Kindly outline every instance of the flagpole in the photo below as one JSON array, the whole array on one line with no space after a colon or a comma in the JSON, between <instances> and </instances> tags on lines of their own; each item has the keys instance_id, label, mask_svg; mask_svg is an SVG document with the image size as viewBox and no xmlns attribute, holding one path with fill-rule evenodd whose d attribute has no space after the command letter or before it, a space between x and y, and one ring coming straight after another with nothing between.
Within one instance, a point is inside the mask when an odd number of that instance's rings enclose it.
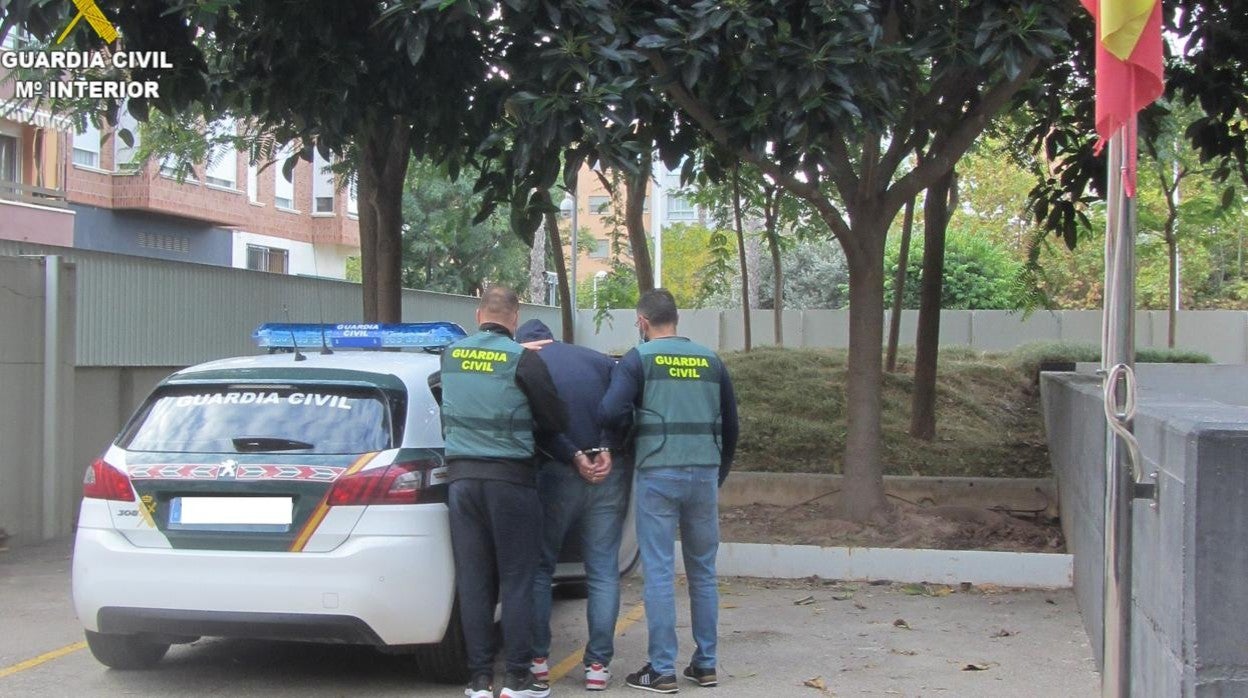
<instances>
[{"instance_id":1,"label":"flagpole","mask_svg":"<svg viewBox=\"0 0 1248 698\"><path fill-rule=\"evenodd\" d=\"M1124 126L1110 140L1108 146L1108 184L1102 346L1102 369L1107 421L1105 448L1103 661L1102 698L1127 698L1130 694L1131 677L1130 652L1132 569L1132 506L1135 480L1127 446L1108 423L1117 417L1120 426L1130 429L1130 414L1134 396L1123 394L1134 390L1131 372L1134 362L1134 277L1135 201L1124 189L1124 176L1130 144L1126 143L1127 135L1134 136L1134 130Z\"/></svg>"}]
</instances>

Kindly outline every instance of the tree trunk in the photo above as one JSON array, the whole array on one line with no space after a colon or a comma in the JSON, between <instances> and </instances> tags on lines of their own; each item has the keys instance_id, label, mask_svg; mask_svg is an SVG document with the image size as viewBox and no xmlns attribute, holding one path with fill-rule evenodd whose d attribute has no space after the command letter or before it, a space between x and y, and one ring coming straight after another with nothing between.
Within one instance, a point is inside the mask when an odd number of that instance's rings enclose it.
<instances>
[{"instance_id":1,"label":"tree trunk","mask_svg":"<svg viewBox=\"0 0 1248 698\"><path fill-rule=\"evenodd\" d=\"M641 158L640 171L635 175L626 175L625 180L625 225L628 235L639 291L643 293L654 288L654 271L648 243L648 236L645 226L644 209L652 162L652 156L648 153Z\"/></svg>"},{"instance_id":2,"label":"tree trunk","mask_svg":"<svg viewBox=\"0 0 1248 698\"><path fill-rule=\"evenodd\" d=\"M1167 220L1166 226L1167 230L1166 237L1169 264L1168 345L1170 349L1175 348L1176 340L1177 311L1179 303L1179 260L1175 227L1175 217L1172 213Z\"/></svg>"},{"instance_id":3,"label":"tree trunk","mask_svg":"<svg viewBox=\"0 0 1248 698\"><path fill-rule=\"evenodd\" d=\"M534 233L530 256L529 283L529 298L531 303L546 304L546 285L545 281L546 275L546 236L544 230Z\"/></svg>"},{"instance_id":4,"label":"tree trunk","mask_svg":"<svg viewBox=\"0 0 1248 698\"><path fill-rule=\"evenodd\" d=\"M774 324L773 328L775 345L783 348L783 270L777 226L777 219L776 208L779 202L777 196L765 210L765 236L768 243L773 269L773 312Z\"/></svg>"},{"instance_id":5,"label":"tree trunk","mask_svg":"<svg viewBox=\"0 0 1248 698\"><path fill-rule=\"evenodd\" d=\"M939 179L929 188L925 199L924 216L924 247L920 305L917 335L910 432L911 437L929 441L935 438L936 418L936 382L938 363L941 303L943 290L943 269L947 226L950 218L949 199L955 175L952 170Z\"/></svg>"},{"instance_id":6,"label":"tree trunk","mask_svg":"<svg viewBox=\"0 0 1248 698\"><path fill-rule=\"evenodd\" d=\"M389 119L372 128L364 135L360 173L361 204L361 266L363 279L365 320L372 322L393 323L402 322L402 197L409 160L410 128L397 119ZM366 218L373 227L366 237L364 230Z\"/></svg>"},{"instance_id":7,"label":"tree trunk","mask_svg":"<svg viewBox=\"0 0 1248 698\"><path fill-rule=\"evenodd\" d=\"M751 349L751 329L749 283L748 270L740 201L740 180L739 169L734 168L733 179L733 202L734 224L738 245L738 254L741 269L742 303L744 339L744 350L748 353Z\"/></svg>"},{"instance_id":8,"label":"tree trunk","mask_svg":"<svg viewBox=\"0 0 1248 698\"><path fill-rule=\"evenodd\" d=\"M571 343L575 341L568 270L558 225L558 217L554 212L548 211L544 217L544 223L547 241L552 253L557 278L558 298L561 312L562 336L564 342ZM546 203L552 203L548 191L546 195Z\"/></svg>"},{"instance_id":9,"label":"tree trunk","mask_svg":"<svg viewBox=\"0 0 1248 698\"><path fill-rule=\"evenodd\" d=\"M760 308L761 261L763 244L757 237L758 225L750 225L749 232L753 234L745 240L746 259L749 272L747 282L749 304L751 308ZM751 219L751 223L756 222Z\"/></svg>"},{"instance_id":10,"label":"tree trunk","mask_svg":"<svg viewBox=\"0 0 1248 698\"><path fill-rule=\"evenodd\" d=\"M362 317L365 322L378 322L377 265L377 228L376 203L377 181L370 167L361 166L357 174L358 180L359 225L361 253L360 258L362 302Z\"/></svg>"},{"instance_id":11,"label":"tree trunk","mask_svg":"<svg viewBox=\"0 0 1248 698\"><path fill-rule=\"evenodd\" d=\"M912 237L914 206L914 199L907 202L904 210L902 236L899 249L898 268L894 276L894 289L890 319L890 323L886 357L886 370L891 373L896 371L900 325L900 321L907 278L909 249Z\"/></svg>"},{"instance_id":12,"label":"tree trunk","mask_svg":"<svg viewBox=\"0 0 1248 698\"><path fill-rule=\"evenodd\" d=\"M841 503L845 516L857 522L865 521L885 504L882 469L880 460L882 359L880 351L883 338L884 287L883 278L884 239L887 232L887 221L869 221L855 215L854 239L861 242L855 253L846 250L850 276L849 345L846 384L847 437L845 446Z\"/></svg>"}]
</instances>

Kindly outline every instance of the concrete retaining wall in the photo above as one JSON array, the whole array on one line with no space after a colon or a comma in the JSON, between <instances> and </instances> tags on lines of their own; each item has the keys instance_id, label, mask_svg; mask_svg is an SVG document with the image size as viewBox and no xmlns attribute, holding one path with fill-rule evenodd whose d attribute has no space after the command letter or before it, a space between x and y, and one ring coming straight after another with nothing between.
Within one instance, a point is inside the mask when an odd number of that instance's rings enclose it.
<instances>
[{"instance_id":1,"label":"concrete retaining wall","mask_svg":"<svg viewBox=\"0 0 1248 698\"><path fill-rule=\"evenodd\" d=\"M1248 370L1241 367L1141 366L1139 407L1135 424L1146 471L1159 473L1160 496L1157 507L1138 501L1134 515L1131 651L1132 696L1248 696L1248 596L1243 595L1243 580L1248 577L1248 549L1242 541L1248 526L1248 416ZM1085 373L1043 374L1042 391L1049 446L1058 483L1068 549L1074 556L1075 591L1098 662L1101 658L1103 601L1104 463L1105 430L1099 378Z\"/></svg>"},{"instance_id":2,"label":"concrete retaining wall","mask_svg":"<svg viewBox=\"0 0 1248 698\"><path fill-rule=\"evenodd\" d=\"M1025 318L1021 312L986 310L945 310L941 316L941 346L967 346L980 351L1006 351L1034 341L1064 341L1100 344L1101 311L1040 311ZM1178 346L1207 353L1218 363L1248 364L1248 311L1180 311L1178 315ZM848 346L848 310L809 310L805 311L784 311L784 345L789 347L844 348ZM698 310L681 310L681 332L719 351L735 351L744 348L743 317L739 310ZM577 342L602 350L618 353L636 344L635 313L630 310L611 311L612 323L596 327L594 310L583 310L578 313ZM1164 348L1167 341L1168 315L1163 311L1138 311L1136 319L1137 347ZM751 312L753 346L774 345L773 310ZM901 345L913 345L918 312L906 310L901 317Z\"/></svg>"}]
</instances>

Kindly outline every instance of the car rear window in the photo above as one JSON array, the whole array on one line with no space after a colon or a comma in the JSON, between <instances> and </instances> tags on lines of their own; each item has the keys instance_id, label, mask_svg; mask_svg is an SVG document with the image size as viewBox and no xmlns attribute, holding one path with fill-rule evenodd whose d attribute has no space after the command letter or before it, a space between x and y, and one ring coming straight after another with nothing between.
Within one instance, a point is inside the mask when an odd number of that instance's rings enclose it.
<instances>
[{"instance_id":1,"label":"car rear window","mask_svg":"<svg viewBox=\"0 0 1248 698\"><path fill-rule=\"evenodd\" d=\"M130 451L208 453L267 452L301 454L345 454L370 452L393 447L394 437L388 397L378 389L332 386L235 386L216 385L169 387L150 398L118 443Z\"/></svg>"}]
</instances>

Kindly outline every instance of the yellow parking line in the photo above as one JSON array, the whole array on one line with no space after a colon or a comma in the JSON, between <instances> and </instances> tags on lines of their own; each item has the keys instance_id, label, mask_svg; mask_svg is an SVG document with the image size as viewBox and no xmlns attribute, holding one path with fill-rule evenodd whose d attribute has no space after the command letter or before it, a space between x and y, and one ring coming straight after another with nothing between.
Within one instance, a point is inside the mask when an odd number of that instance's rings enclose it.
<instances>
[{"instance_id":1,"label":"yellow parking line","mask_svg":"<svg viewBox=\"0 0 1248 698\"><path fill-rule=\"evenodd\" d=\"M562 660L550 670L549 680L552 684L564 678L574 667L578 666L583 657L583 647ZM615 635L619 636L628 628L644 617L644 605L639 602L618 620L615 630Z\"/></svg>"},{"instance_id":2,"label":"yellow parking line","mask_svg":"<svg viewBox=\"0 0 1248 698\"><path fill-rule=\"evenodd\" d=\"M0 668L0 678L15 674L81 650L87 647L86 642L78 642L43 654L7 667Z\"/></svg>"}]
</instances>

